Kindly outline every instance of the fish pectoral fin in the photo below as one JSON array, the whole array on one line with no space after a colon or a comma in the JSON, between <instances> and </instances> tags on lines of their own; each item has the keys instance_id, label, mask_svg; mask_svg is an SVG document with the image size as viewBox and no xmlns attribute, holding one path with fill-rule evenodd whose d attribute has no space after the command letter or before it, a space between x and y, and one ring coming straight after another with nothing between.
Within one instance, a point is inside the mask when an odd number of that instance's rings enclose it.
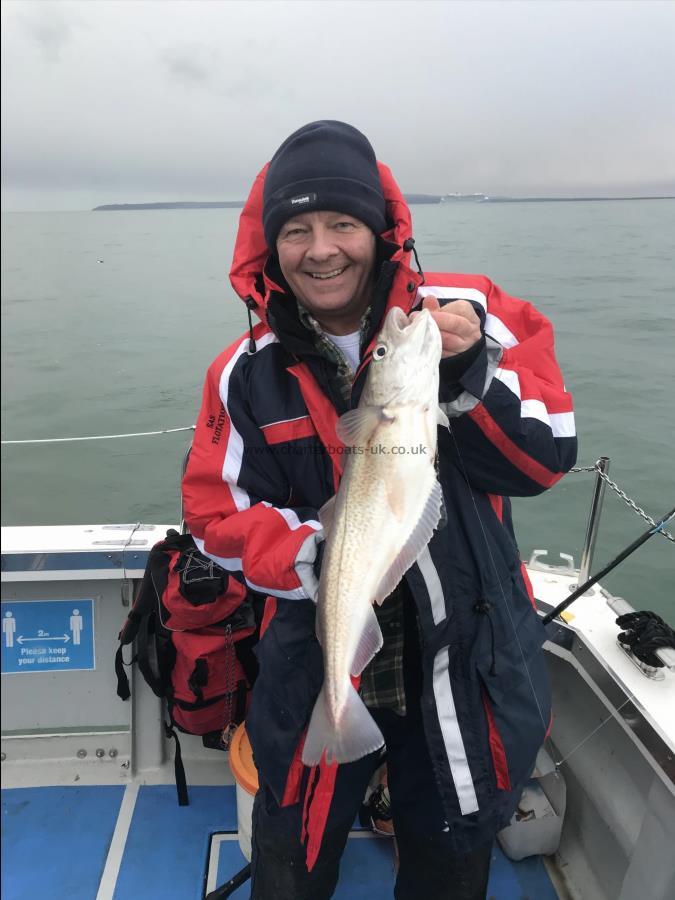
<instances>
[{"instance_id":1,"label":"fish pectoral fin","mask_svg":"<svg viewBox=\"0 0 675 900\"><path fill-rule=\"evenodd\" d=\"M381 605L384 601L398 585L406 572L415 562L422 551L428 544L439 522L441 516L442 492L439 482L434 479L430 492L420 517L413 530L384 576L373 598L373 602Z\"/></svg>"},{"instance_id":2,"label":"fish pectoral fin","mask_svg":"<svg viewBox=\"0 0 675 900\"><path fill-rule=\"evenodd\" d=\"M449 429L450 425L449 420L445 412L439 407L437 407L437 425L445 427Z\"/></svg>"},{"instance_id":3,"label":"fish pectoral fin","mask_svg":"<svg viewBox=\"0 0 675 900\"><path fill-rule=\"evenodd\" d=\"M380 407L363 406L347 412L339 418L336 427L337 437L347 446L363 446L367 445L382 419L382 411Z\"/></svg>"},{"instance_id":4,"label":"fish pectoral fin","mask_svg":"<svg viewBox=\"0 0 675 900\"><path fill-rule=\"evenodd\" d=\"M321 690L314 707L301 755L303 765L314 766L319 764L324 756L328 764L335 762L339 764L355 761L373 752L383 746L384 742L383 736L354 687L349 684L345 705L341 712L339 722L334 726L328 718L325 691L325 687Z\"/></svg>"},{"instance_id":5,"label":"fish pectoral fin","mask_svg":"<svg viewBox=\"0 0 675 900\"><path fill-rule=\"evenodd\" d=\"M325 538L327 538L333 522L336 497L336 494L326 502L321 508L318 513L319 521L323 529Z\"/></svg>"},{"instance_id":6,"label":"fish pectoral fin","mask_svg":"<svg viewBox=\"0 0 675 900\"><path fill-rule=\"evenodd\" d=\"M380 627L376 616L373 607L369 605L365 624L355 652L354 656L350 669L350 673L355 676L360 675L363 670L370 661L381 648L383 643L383 639Z\"/></svg>"}]
</instances>

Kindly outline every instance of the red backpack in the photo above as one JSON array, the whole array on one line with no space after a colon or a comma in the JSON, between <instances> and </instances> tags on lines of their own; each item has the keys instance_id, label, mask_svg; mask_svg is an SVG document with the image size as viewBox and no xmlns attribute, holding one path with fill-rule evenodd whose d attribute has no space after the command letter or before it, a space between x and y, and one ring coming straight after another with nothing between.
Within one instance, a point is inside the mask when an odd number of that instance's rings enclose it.
<instances>
[{"instance_id":1,"label":"red backpack","mask_svg":"<svg viewBox=\"0 0 675 900\"><path fill-rule=\"evenodd\" d=\"M248 695L257 671L252 649L256 638L255 595L223 569L197 549L192 536L170 529L165 539L152 548L137 596L119 635L120 645L116 654L117 693L124 701L130 697L129 682L124 667L136 662L146 681L157 696L166 699L170 722L165 724L166 735L175 739L175 770L179 805L188 805L188 795L177 730L200 736L205 746L227 751L234 728L245 718ZM123 661L122 648L136 640L136 652L129 664Z\"/></svg>"}]
</instances>

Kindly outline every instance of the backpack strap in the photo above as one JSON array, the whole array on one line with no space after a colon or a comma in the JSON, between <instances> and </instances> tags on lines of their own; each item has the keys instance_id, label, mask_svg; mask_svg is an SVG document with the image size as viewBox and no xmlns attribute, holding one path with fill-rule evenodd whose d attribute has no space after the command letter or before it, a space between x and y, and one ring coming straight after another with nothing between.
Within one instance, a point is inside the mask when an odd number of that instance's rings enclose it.
<instances>
[{"instance_id":1,"label":"backpack strap","mask_svg":"<svg viewBox=\"0 0 675 900\"><path fill-rule=\"evenodd\" d=\"M136 636L137 646L136 660L143 676L155 695L159 697L164 697L166 693L163 683L153 669L150 658L150 646L154 644L155 652L155 658L157 658L154 623L155 615L152 613L142 619Z\"/></svg>"},{"instance_id":2,"label":"backpack strap","mask_svg":"<svg viewBox=\"0 0 675 900\"><path fill-rule=\"evenodd\" d=\"M123 646L121 642L115 656L115 670L117 678L117 695L123 700L127 700L131 695L129 685L128 677L124 669L124 662L122 652Z\"/></svg>"},{"instance_id":3,"label":"backpack strap","mask_svg":"<svg viewBox=\"0 0 675 900\"><path fill-rule=\"evenodd\" d=\"M208 667L205 659L201 658L196 660L194 669L188 680L188 686L195 696L196 703L202 704L203 700L203 693L202 688L206 685L208 678Z\"/></svg>"},{"instance_id":4,"label":"backpack strap","mask_svg":"<svg viewBox=\"0 0 675 900\"><path fill-rule=\"evenodd\" d=\"M164 723L166 737L175 739L175 754L174 763L175 779L177 791L178 803L181 806L189 805L189 799L187 789L186 777L182 759L181 749L179 739L177 733L170 723Z\"/></svg>"}]
</instances>

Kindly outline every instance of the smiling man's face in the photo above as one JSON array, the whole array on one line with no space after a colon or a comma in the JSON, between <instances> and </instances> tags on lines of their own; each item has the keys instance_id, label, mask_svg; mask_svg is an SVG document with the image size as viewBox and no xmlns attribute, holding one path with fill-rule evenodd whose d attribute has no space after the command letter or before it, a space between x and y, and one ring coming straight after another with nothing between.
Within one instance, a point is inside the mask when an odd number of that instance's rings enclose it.
<instances>
[{"instance_id":1,"label":"smiling man's face","mask_svg":"<svg viewBox=\"0 0 675 900\"><path fill-rule=\"evenodd\" d=\"M287 221L279 232L276 247L282 273L299 302L312 314L327 332L339 335L351 333L358 330L362 316L371 302L375 267L376 241L374 233L362 222L349 215L331 211L317 211L301 214Z\"/></svg>"}]
</instances>

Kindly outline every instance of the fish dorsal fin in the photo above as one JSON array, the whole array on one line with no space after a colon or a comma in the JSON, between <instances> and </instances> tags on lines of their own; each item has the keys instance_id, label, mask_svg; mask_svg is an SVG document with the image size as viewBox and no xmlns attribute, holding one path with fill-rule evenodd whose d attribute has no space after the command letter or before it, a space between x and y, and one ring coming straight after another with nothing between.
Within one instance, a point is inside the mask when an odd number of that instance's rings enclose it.
<instances>
[{"instance_id":1,"label":"fish dorsal fin","mask_svg":"<svg viewBox=\"0 0 675 900\"><path fill-rule=\"evenodd\" d=\"M382 419L382 411L380 407L364 406L347 412L339 418L336 427L337 437L347 446L366 446L370 440Z\"/></svg>"},{"instance_id":2,"label":"fish dorsal fin","mask_svg":"<svg viewBox=\"0 0 675 900\"><path fill-rule=\"evenodd\" d=\"M367 614L363 629L350 669L351 674L355 676L359 675L374 656L381 648L383 643L383 639L380 627L376 616L373 607L369 605L367 609Z\"/></svg>"},{"instance_id":3,"label":"fish dorsal fin","mask_svg":"<svg viewBox=\"0 0 675 900\"><path fill-rule=\"evenodd\" d=\"M439 482L434 478L430 492L419 520L412 532L383 578L373 598L373 602L381 604L397 586L405 573L415 562L430 540L439 522L441 515L442 493Z\"/></svg>"},{"instance_id":4,"label":"fish dorsal fin","mask_svg":"<svg viewBox=\"0 0 675 900\"><path fill-rule=\"evenodd\" d=\"M333 495L321 508L318 513L319 521L323 529L326 538L331 529L333 523L336 497L338 495Z\"/></svg>"}]
</instances>

